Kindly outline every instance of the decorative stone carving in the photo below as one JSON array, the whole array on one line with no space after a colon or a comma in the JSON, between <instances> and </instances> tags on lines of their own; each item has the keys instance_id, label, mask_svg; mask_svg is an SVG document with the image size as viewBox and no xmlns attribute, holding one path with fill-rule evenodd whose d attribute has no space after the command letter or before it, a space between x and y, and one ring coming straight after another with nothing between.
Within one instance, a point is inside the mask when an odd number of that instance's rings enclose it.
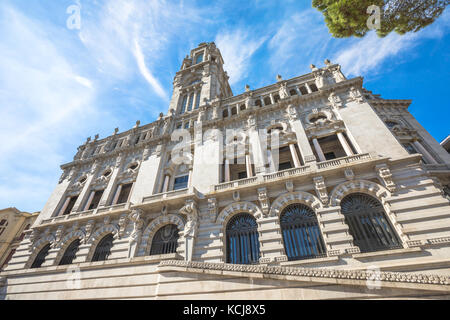
<instances>
[{"instance_id":1,"label":"decorative stone carving","mask_svg":"<svg viewBox=\"0 0 450 320\"><path fill-rule=\"evenodd\" d=\"M129 240L129 244L128 257L130 258L136 256L138 245L140 242L142 236L144 221L142 217L144 212L140 209L136 209L132 211L133 212L129 215L129 219L133 222L133 230L130 236Z\"/></svg>"},{"instance_id":2,"label":"decorative stone carving","mask_svg":"<svg viewBox=\"0 0 450 320\"><path fill-rule=\"evenodd\" d=\"M55 233L55 240L53 244L52 243L52 248L56 248L61 241L61 240L63 236L64 230L64 226L61 225L60 227L59 225Z\"/></svg>"},{"instance_id":3,"label":"decorative stone carving","mask_svg":"<svg viewBox=\"0 0 450 320\"><path fill-rule=\"evenodd\" d=\"M390 191L378 184L370 181L364 180L354 180L345 182L335 187L330 196L331 201L330 202L332 206L338 206L343 198L347 195L351 193L357 192L361 192L366 193L372 195L376 198L380 199L383 204L385 200L390 195Z\"/></svg>"},{"instance_id":4,"label":"decorative stone carving","mask_svg":"<svg viewBox=\"0 0 450 320\"><path fill-rule=\"evenodd\" d=\"M197 206L194 200L187 200L185 204L179 211L182 215L183 214L187 216L187 221L184 232L184 236L187 237L195 237L197 232L198 222L198 211Z\"/></svg>"},{"instance_id":5,"label":"decorative stone carving","mask_svg":"<svg viewBox=\"0 0 450 320\"><path fill-rule=\"evenodd\" d=\"M280 196L274 201L272 205L269 213L269 217L274 217L278 216L285 207L291 204L296 203L301 203L306 205L316 210L323 207L321 201L317 198L311 194L306 192L300 191L295 192L291 192Z\"/></svg>"},{"instance_id":6,"label":"decorative stone carving","mask_svg":"<svg viewBox=\"0 0 450 320\"><path fill-rule=\"evenodd\" d=\"M224 225L223 224L225 220L226 220L233 215L238 213L245 212L246 212L252 215L258 220L262 218L263 218L263 214L260 208L253 203L251 202L246 201L243 201L239 202L233 203L224 208L220 213L217 219L217 223Z\"/></svg>"},{"instance_id":7,"label":"decorative stone carving","mask_svg":"<svg viewBox=\"0 0 450 320\"><path fill-rule=\"evenodd\" d=\"M119 232L118 233L119 237L123 237L124 233L125 235L125 231L127 224L127 214L122 214L119 219L118 224L119 228Z\"/></svg>"},{"instance_id":8,"label":"decorative stone carving","mask_svg":"<svg viewBox=\"0 0 450 320\"><path fill-rule=\"evenodd\" d=\"M313 180L315 185L315 189L317 194L324 205L327 203L329 199L328 196L324 179L322 176L320 176L313 178Z\"/></svg>"},{"instance_id":9,"label":"decorative stone carving","mask_svg":"<svg viewBox=\"0 0 450 320\"><path fill-rule=\"evenodd\" d=\"M337 108L342 107L342 101L339 95L336 95L333 91L329 96L328 100L334 108Z\"/></svg>"},{"instance_id":10,"label":"decorative stone carving","mask_svg":"<svg viewBox=\"0 0 450 320\"><path fill-rule=\"evenodd\" d=\"M94 230L95 222L94 220L89 220L86 225L85 228L85 237L83 242L86 243L87 243L92 234L93 228Z\"/></svg>"},{"instance_id":11,"label":"decorative stone carving","mask_svg":"<svg viewBox=\"0 0 450 320\"><path fill-rule=\"evenodd\" d=\"M269 212L270 206L270 201L267 194L267 189L265 188L260 188L256 191L258 191L258 199L260 203L261 209L265 216L267 216Z\"/></svg>"},{"instance_id":12,"label":"decorative stone carving","mask_svg":"<svg viewBox=\"0 0 450 320\"><path fill-rule=\"evenodd\" d=\"M237 202L241 201L240 200L240 195L239 191L234 191L233 194L233 200Z\"/></svg>"},{"instance_id":13,"label":"decorative stone carving","mask_svg":"<svg viewBox=\"0 0 450 320\"><path fill-rule=\"evenodd\" d=\"M215 198L209 198L208 201L208 206L209 216L211 221L215 222L215 221L217 217L217 209L218 211L217 204L217 199Z\"/></svg>"},{"instance_id":14,"label":"decorative stone carving","mask_svg":"<svg viewBox=\"0 0 450 320\"><path fill-rule=\"evenodd\" d=\"M378 176L380 177L383 182L385 186L390 192L394 192L396 188L396 186L392 178L392 175L389 168L386 164L380 164L375 167L377 171Z\"/></svg>"},{"instance_id":15,"label":"decorative stone carving","mask_svg":"<svg viewBox=\"0 0 450 320\"><path fill-rule=\"evenodd\" d=\"M258 273L266 275L263 277L272 277L276 278L281 275L292 277L300 276L303 280L306 277L317 278L340 279L348 279L365 282L368 280L373 280L373 272L365 270L347 270L327 268L311 268L271 266L261 265L241 265L222 263L209 263L194 261L164 260L159 263L159 267L180 267L192 269L207 270L229 271L234 272ZM438 285L450 285L450 277L446 275L442 275L421 273L391 272L380 271L378 275L377 280L384 282L393 282L409 284L412 283ZM336 283L334 279L333 281L334 285Z\"/></svg>"},{"instance_id":16,"label":"decorative stone carving","mask_svg":"<svg viewBox=\"0 0 450 320\"><path fill-rule=\"evenodd\" d=\"M290 121L294 121L298 119L298 114L296 109L291 103L287 108L287 114L288 118Z\"/></svg>"},{"instance_id":17,"label":"decorative stone carving","mask_svg":"<svg viewBox=\"0 0 450 320\"><path fill-rule=\"evenodd\" d=\"M280 85L279 95L281 99L285 99L285 98L289 97L287 86L287 83L286 82L282 82Z\"/></svg>"},{"instance_id":18,"label":"decorative stone carving","mask_svg":"<svg viewBox=\"0 0 450 320\"><path fill-rule=\"evenodd\" d=\"M247 121L247 129L256 129L256 117L254 115L250 115Z\"/></svg>"},{"instance_id":19,"label":"decorative stone carving","mask_svg":"<svg viewBox=\"0 0 450 320\"><path fill-rule=\"evenodd\" d=\"M290 180L286 182L286 188L288 192L293 192L294 188L294 186L293 181Z\"/></svg>"},{"instance_id":20,"label":"decorative stone carving","mask_svg":"<svg viewBox=\"0 0 450 320\"><path fill-rule=\"evenodd\" d=\"M363 98L360 91L354 87L351 87L349 92L350 100L351 101L355 101L359 103L361 103L363 102Z\"/></svg>"},{"instance_id":21,"label":"decorative stone carving","mask_svg":"<svg viewBox=\"0 0 450 320\"><path fill-rule=\"evenodd\" d=\"M354 179L355 177L355 175L352 169L349 168L344 170L344 174L347 180L349 180L349 181Z\"/></svg>"}]
</instances>

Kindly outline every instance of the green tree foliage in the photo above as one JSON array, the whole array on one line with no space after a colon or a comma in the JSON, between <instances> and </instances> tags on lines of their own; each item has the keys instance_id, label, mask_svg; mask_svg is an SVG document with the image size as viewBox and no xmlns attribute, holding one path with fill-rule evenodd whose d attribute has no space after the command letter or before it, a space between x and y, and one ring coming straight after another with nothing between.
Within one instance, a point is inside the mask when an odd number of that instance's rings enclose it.
<instances>
[{"instance_id":1,"label":"green tree foliage","mask_svg":"<svg viewBox=\"0 0 450 320\"><path fill-rule=\"evenodd\" d=\"M379 37L384 37L393 31L402 35L408 32L416 32L434 22L444 11L450 0L313 0L312 5L324 14L325 20L330 32L334 37L339 38L352 37L350 36L363 37L370 30L367 24L370 14L367 13L367 8L372 5L380 6L381 10L381 28L376 30Z\"/></svg>"}]
</instances>

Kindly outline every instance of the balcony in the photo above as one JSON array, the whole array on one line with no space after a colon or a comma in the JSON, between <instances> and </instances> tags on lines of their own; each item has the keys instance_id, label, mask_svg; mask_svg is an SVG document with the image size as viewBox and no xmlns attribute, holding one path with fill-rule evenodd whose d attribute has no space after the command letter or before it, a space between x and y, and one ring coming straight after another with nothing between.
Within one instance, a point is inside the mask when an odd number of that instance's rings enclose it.
<instances>
[{"instance_id":1,"label":"balcony","mask_svg":"<svg viewBox=\"0 0 450 320\"><path fill-rule=\"evenodd\" d=\"M182 198L183 198L194 195L198 198L203 198L203 194L202 196L194 187L189 187L191 188L186 188L157 194L145 197L142 198L141 204L147 204L157 202L161 202L169 199Z\"/></svg>"},{"instance_id":2,"label":"balcony","mask_svg":"<svg viewBox=\"0 0 450 320\"><path fill-rule=\"evenodd\" d=\"M377 159L376 157L368 153L366 154L359 154L317 163L311 163L305 166L285 170L244 179L227 182L216 185L214 185L212 191L217 192L225 191L247 186L255 186L255 185L267 182L287 180L297 177L307 175L339 168L347 167L349 164L365 162Z\"/></svg>"},{"instance_id":3,"label":"balcony","mask_svg":"<svg viewBox=\"0 0 450 320\"><path fill-rule=\"evenodd\" d=\"M357 155L349 156L318 163L317 166L319 170L331 168L359 161L369 160L372 158L370 154L359 154Z\"/></svg>"}]
</instances>

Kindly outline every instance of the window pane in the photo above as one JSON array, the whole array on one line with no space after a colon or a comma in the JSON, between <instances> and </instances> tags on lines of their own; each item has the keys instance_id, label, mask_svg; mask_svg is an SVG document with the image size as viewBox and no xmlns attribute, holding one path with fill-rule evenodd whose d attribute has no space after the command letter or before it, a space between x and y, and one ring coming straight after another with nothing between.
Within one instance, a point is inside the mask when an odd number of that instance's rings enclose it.
<instances>
[{"instance_id":1,"label":"window pane","mask_svg":"<svg viewBox=\"0 0 450 320\"><path fill-rule=\"evenodd\" d=\"M172 189L177 190L187 188L188 184L189 177L188 175L176 178L175 179L174 184L174 188Z\"/></svg>"},{"instance_id":2,"label":"window pane","mask_svg":"<svg viewBox=\"0 0 450 320\"><path fill-rule=\"evenodd\" d=\"M104 191L105 190L100 190L102 191L96 191L94 195L93 199L88 209L89 210L95 209L97 208L99 204Z\"/></svg>"},{"instance_id":3,"label":"window pane","mask_svg":"<svg viewBox=\"0 0 450 320\"><path fill-rule=\"evenodd\" d=\"M203 52L202 54L198 54L196 57L195 64L197 64L203 62Z\"/></svg>"},{"instance_id":4,"label":"window pane","mask_svg":"<svg viewBox=\"0 0 450 320\"><path fill-rule=\"evenodd\" d=\"M192 93L189 98L188 111L192 111L193 101L194 97L194 93Z\"/></svg>"},{"instance_id":5,"label":"window pane","mask_svg":"<svg viewBox=\"0 0 450 320\"><path fill-rule=\"evenodd\" d=\"M74 196L76 197L71 197L68 205L64 213L62 214L66 215L71 213L74 206L78 198L78 196Z\"/></svg>"},{"instance_id":6,"label":"window pane","mask_svg":"<svg viewBox=\"0 0 450 320\"><path fill-rule=\"evenodd\" d=\"M128 200L131 189L133 184L131 183L132 184L127 184L122 186L122 189L119 197L117 203L118 204L126 203Z\"/></svg>"},{"instance_id":7,"label":"window pane","mask_svg":"<svg viewBox=\"0 0 450 320\"><path fill-rule=\"evenodd\" d=\"M198 92L197 93L195 107L195 109L198 109L200 104L200 99L201 93L200 91Z\"/></svg>"},{"instance_id":8,"label":"window pane","mask_svg":"<svg viewBox=\"0 0 450 320\"><path fill-rule=\"evenodd\" d=\"M181 110L181 113L185 113L186 111L187 100L187 96L186 94L183 98Z\"/></svg>"}]
</instances>

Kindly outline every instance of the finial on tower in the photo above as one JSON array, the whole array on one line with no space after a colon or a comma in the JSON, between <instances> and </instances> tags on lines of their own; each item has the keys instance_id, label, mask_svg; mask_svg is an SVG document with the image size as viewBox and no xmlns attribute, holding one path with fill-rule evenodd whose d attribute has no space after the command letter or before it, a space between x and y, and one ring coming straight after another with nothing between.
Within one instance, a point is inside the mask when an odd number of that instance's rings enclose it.
<instances>
[{"instance_id":1,"label":"finial on tower","mask_svg":"<svg viewBox=\"0 0 450 320\"><path fill-rule=\"evenodd\" d=\"M279 82L283 80L281 75L277 75L276 80L277 78L278 83Z\"/></svg>"},{"instance_id":2,"label":"finial on tower","mask_svg":"<svg viewBox=\"0 0 450 320\"><path fill-rule=\"evenodd\" d=\"M116 135L119 131L119 128L115 128L114 130L114 134L112 135Z\"/></svg>"},{"instance_id":3,"label":"finial on tower","mask_svg":"<svg viewBox=\"0 0 450 320\"><path fill-rule=\"evenodd\" d=\"M311 64L310 67L312 71L318 70L316 66L313 64Z\"/></svg>"},{"instance_id":4,"label":"finial on tower","mask_svg":"<svg viewBox=\"0 0 450 320\"><path fill-rule=\"evenodd\" d=\"M250 87L247 83L245 86L245 91L248 92L250 91Z\"/></svg>"},{"instance_id":5,"label":"finial on tower","mask_svg":"<svg viewBox=\"0 0 450 320\"><path fill-rule=\"evenodd\" d=\"M136 123L135 127L133 128L138 128L139 127L141 122L139 121L141 120L137 120Z\"/></svg>"},{"instance_id":6,"label":"finial on tower","mask_svg":"<svg viewBox=\"0 0 450 320\"><path fill-rule=\"evenodd\" d=\"M325 61L325 65L329 66L332 65L331 61L329 59L325 59L324 63Z\"/></svg>"}]
</instances>

